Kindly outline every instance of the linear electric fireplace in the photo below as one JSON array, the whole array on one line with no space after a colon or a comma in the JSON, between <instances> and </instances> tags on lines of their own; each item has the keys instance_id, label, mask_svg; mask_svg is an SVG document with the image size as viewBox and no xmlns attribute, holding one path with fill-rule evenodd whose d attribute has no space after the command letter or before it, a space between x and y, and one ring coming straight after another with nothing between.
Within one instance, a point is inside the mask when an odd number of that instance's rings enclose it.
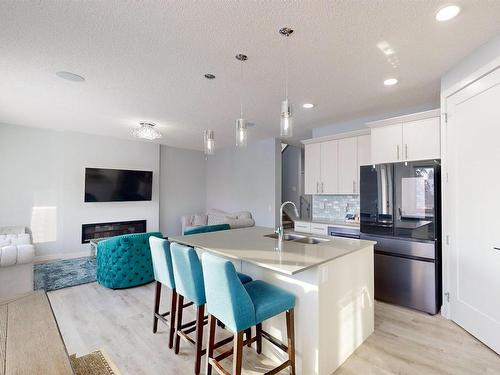
<instances>
[{"instance_id":1,"label":"linear electric fireplace","mask_svg":"<svg viewBox=\"0 0 500 375\"><path fill-rule=\"evenodd\" d=\"M104 238L127 234L138 233L142 233L146 232L146 220L138 220L136 221L128 221L116 222L100 223L82 224L82 243L88 243L91 239L95 239Z\"/></svg>"}]
</instances>

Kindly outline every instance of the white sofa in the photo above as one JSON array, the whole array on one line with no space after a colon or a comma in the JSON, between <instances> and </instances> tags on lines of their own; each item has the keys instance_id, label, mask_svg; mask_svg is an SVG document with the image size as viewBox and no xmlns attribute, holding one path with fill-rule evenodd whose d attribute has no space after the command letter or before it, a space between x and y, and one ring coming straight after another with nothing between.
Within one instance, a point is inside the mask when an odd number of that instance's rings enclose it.
<instances>
[{"instance_id":1,"label":"white sofa","mask_svg":"<svg viewBox=\"0 0 500 375\"><path fill-rule=\"evenodd\" d=\"M27 232L25 227L0 227L0 301L8 299L33 291L33 275L34 247L32 243L30 234Z\"/></svg>"},{"instance_id":2,"label":"white sofa","mask_svg":"<svg viewBox=\"0 0 500 375\"><path fill-rule=\"evenodd\" d=\"M205 213L201 213L182 216L181 220L182 224L182 233L189 228L201 226L221 224L229 224L232 229L255 226L255 222L250 212L246 211L231 213L216 209L210 209Z\"/></svg>"}]
</instances>

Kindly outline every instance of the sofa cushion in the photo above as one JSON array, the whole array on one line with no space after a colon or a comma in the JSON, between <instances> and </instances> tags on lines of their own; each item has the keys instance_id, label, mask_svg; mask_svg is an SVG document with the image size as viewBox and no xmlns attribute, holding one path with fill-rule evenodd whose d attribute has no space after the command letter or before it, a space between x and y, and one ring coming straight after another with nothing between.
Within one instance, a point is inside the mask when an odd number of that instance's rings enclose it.
<instances>
[{"instance_id":1,"label":"sofa cushion","mask_svg":"<svg viewBox=\"0 0 500 375\"><path fill-rule=\"evenodd\" d=\"M32 263L34 258L34 246L30 244L24 245L11 245L0 247L0 267L7 267L21 264L25 264Z\"/></svg>"},{"instance_id":2,"label":"sofa cushion","mask_svg":"<svg viewBox=\"0 0 500 375\"><path fill-rule=\"evenodd\" d=\"M204 214L195 214L192 222L193 226L198 226L207 225L208 223L208 215Z\"/></svg>"},{"instance_id":3,"label":"sofa cushion","mask_svg":"<svg viewBox=\"0 0 500 375\"><path fill-rule=\"evenodd\" d=\"M9 246L5 246L0 249L0 267L7 267L15 265L17 262L17 246L11 245L7 245Z\"/></svg>"},{"instance_id":4,"label":"sofa cushion","mask_svg":"<svg viewBox=\"0 0 500 375\"><path fill-rule=\"evenodd\" d=\"M17 256L17 264L23 264L32 263L34 259L35 251L34 246L30 244L23 244L17 246L18 253Z\"/></svg>"},{"instance_id":5,"label":"sofa cushion","mask_svg":"<svg viewBox=\"0 0 500 375\"><path fill-rule=\"evenodd\" d=\"M23 226L7 226L5 227L0 227L0 234L21 234L26 233L26 228Z\"/></svg>"},{"instance_id":6,"label":"sofa cushion","mask_svg":"<svg viewBox=\"0 0 500 375\"><path fill-rule=\"evenodd\" d=\"M210 225L229 224L232 222L230 221L235 221L236 219L235 217L227 215L213 215L209 214L208 216L208 220L207 224Z\"/></svg>"}]
</instances>

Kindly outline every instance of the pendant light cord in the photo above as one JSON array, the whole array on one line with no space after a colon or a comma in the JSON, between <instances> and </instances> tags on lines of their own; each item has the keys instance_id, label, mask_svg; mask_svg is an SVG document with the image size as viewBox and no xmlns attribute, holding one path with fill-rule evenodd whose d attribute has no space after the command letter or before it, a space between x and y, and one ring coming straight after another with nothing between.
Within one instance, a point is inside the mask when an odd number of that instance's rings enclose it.
<instances>
[{"instance_id":1,"label":"pendant light cord","mask_svg":"<svg viewBox=\"0 0 500 375\"><path fill-rule=\"evenodd\" d=\"M288 100L288 73L289 75L288 68L288 41L289 37L288 35L284 38L286 39L285 46L285 99Z\"/></svg>"},{"instance_id":2,"label":"pendant light cord","mask_svg":"<svg viewBox=\"0 0 500 375\"><path fill-rule=\"evenodd\" d=\"M243 65L244 61L241 61L240 68L240 86L241 84L240 93L240 118L243 118L243 102L242 98L243 94Z\"/></svg>"}]
</instances>

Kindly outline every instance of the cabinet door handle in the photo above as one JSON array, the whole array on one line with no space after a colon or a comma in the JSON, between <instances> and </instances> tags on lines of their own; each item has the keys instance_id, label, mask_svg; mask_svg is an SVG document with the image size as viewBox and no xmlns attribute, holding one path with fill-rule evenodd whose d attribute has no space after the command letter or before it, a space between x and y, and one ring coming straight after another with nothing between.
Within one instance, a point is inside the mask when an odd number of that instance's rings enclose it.
<instances>
[{"instance_id":1,"label":"cabinet door handle","mask_svg":"<svg viewBox=\"0 0 500 375\"><path fill-rule=\"evenodd\" d=\"M500 247L493 247L493 249L498 250L500 251Z\"/></svg>"},{"instance_id":2,"label":"cabinet door handle","mask_svg":"<svg viewBox=\"0 0 500 375\"><path fill-rule=\"evenodd\" d=\"M325 183L321 182L321 193L325 192L324 191L324 184Z\"/></svg>"},{"instance_id":3,"label":"cabinet door handle","mask_svg":"<svg viewBox=\"0 0 500 375\"><path fill-rule=\"evenodd\" d=\"M397 146L397 160L401 159L400 158L400 148L398 144Z\"/></svg>"},{"instance_id":4,"label":"cabinet door handle","mask_svg":"<svg viewBox=\"0 0 500 375\"><path fill-rule=\"evenodd\" d=\"M319 193L319 182L317 182L316 188L317 186L316 193Z\"/></svg>"},{"instance_id":5,"label":"cabinet door handle","mask_svg":"<svg viewBox=\"0 0 500 375\"><path fill-rule=\"evenodd\" d=\"M353 179L353 193L357 192L356 191L356 183Z\"/></svg>"},{"instance_id":6,"label":"cabinet door handle","mask_svg":"<svg viewBox=\"0 0 500 375\"><path fill-rule=\"evenodd\" d=\"M406 143L405 146L405 160L408 160L408 147Z\"/></svg>"}]
</instances>

